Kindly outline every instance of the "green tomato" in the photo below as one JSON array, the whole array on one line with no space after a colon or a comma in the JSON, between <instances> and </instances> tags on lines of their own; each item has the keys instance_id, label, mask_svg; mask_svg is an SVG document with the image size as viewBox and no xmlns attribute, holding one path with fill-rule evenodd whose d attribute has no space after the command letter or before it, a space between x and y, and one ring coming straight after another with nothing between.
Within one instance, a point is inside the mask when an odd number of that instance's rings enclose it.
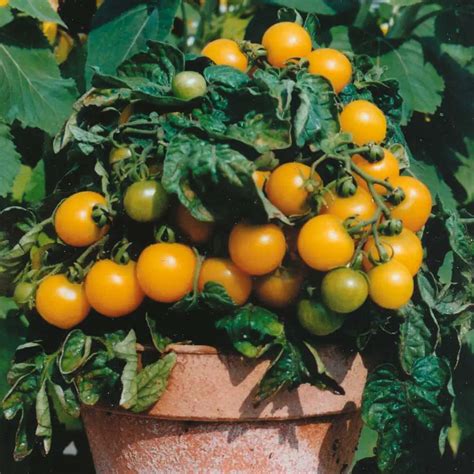
<instances>
[{"instance_id":1,"label":"green tomato","mask_svg":"<svg viewBox=\"0 0 474 474\"><path fill-rule=\"evenodd\" d=\"M365 301L368 295L369 289L367 280L362 272L349 268L337 268L327 273L322 281L321 288L321 294L324 304L333 311L346 314L354 311L360 307Z\"/></svg>"},{"instance_id":2,"label":"green tomato","mask_svg":"<svg viewBox=\"0 0 474 474\"><path fill-rule=\"evenodd\" d=\"M13 298L16 304L20 307L26 305L32 298L34 294L35 290L35 285L29 282L19 282L16 286L14 291Z\"/></svg>"},{"instance_id":3,"label":"green tomato","mask_svg":"<svg viewBox=\"0 0 474 474\"><path fill-rule=\"evenodd\" d=\"M138 222L146 223L156 221L162 217L169 207L169 197L160 182L148 180L136 182L129 186L125 192L124 201L124 205L125 211L130 218Z\"/></svg>"},{"instance_id":4,"label":"green tomato","mask_svg":"<svg viewBox=\"0 0 474 474\"><path fill-rule=\"evenodd\" d=\"M197 72L189 71L185 71L177 74L172 81L172 92L178 99L189 100L203 96L207 91L207 85L203 76Z\"/></svg>"},{"instance_id":5,"label":"green tomato","mask_svg":"<svg viewBox=\"0 0 474 474\"><path fill-rule=\"evenodd\" d=\"M298 303L297 313L299 322L303 328L312 334L318 336L326 336L338 330L342 325L345 319L343 315L333 312L323 304L317 301L304 299Z\"/></svg>"},{"instance_id":6,"label":"green tomato","mask_svg":"<svg viewBox=\"0 0 474 474\"><path fill-rule=\"evenodd\" d=\"M127 147L123 147L117 148L113 147L109 155L109 163L112 165L126 159L131 158L132 154L131 150Z\"/></svg>"}]
</instances>

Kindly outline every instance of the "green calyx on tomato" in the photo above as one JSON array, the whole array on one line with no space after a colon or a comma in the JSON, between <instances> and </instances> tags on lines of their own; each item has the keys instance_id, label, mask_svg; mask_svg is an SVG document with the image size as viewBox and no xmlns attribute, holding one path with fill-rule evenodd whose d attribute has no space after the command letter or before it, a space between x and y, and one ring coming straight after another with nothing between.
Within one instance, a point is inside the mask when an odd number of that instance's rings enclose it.
<instances>
[{"instance_id":1,"label":"green calyx on tomato","mask_svg":"<svg viewBox=\"0 0 474 474\"><path fill-rule=\"evenodd\" d=\"M155 222L163 216L169 207L169 197L161 183L156 181L148 180L134 183L127 188L124 198L124 205L125 211L130 218L141 223Z\"/></svg>"}]
</instances>

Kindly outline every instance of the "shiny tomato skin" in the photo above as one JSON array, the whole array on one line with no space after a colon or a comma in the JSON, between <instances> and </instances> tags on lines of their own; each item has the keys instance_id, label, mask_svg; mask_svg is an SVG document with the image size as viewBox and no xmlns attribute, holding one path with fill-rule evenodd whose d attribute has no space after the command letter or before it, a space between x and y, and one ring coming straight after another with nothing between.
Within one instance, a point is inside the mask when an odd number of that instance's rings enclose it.
<instances>
[{"instance_id":1,"label":"shiny tomato skin","mask_svg":"<svg viewBox=\"0 0 474 474\"><path fill-rule=\"evenodd\" d=\"M297 297L300 291L304 276L303 270L295 268L288 269L282 267L269 274L256 278L254 285L254 291L257 298L263 305L273 308L283 308L292 304Z\"/></svg>"},{"instance_id":2,"label":"shiny tomato skin","mask_svg":"<svg viewBox=\"0 0 474 474\"><path fill-rule=\"evenodd\" d=\"M198 245L208 242L212 235L214 228L214 224L210 222L206 222L200 221L193 217L192 215L184 205L179 204L175 213L176 224L181 232L191 243Z\"/></svg>"},{"instance_id":3,"label":"shiny tomato skin","mask_svg":"<svg viewBox=\"0 0 474 474\"><path fill-rule=\"evenodd\" d=\"M418 232L426 223L430 216L432 208L432 198L429 189L419 180L410 176L399 176L390 180L390 184L397 188L401 188L405 194L405 199L391 209L392 214L392 218L401 220L404 226L414 232Z\"/></svg>"},{"instance_id":4,"label":"shiny tomato skin","mask_svg":"<svg viewBox=\"0 0 474 474\"><path fill-rule=\"evenodd\" d=\"M286 250L286 244L284 235L281 229L274 224L270 224L254 225L242 222L234 226L229 237L229 253L232 260L241 270L251 275L263 275L269 273L279 267L284 257Z\"/></svg>"},{"instance_id":5,"label":"shiny tomato skin","mask_svg":"<svg viewBox=\"0 0 474 474\"><path fill-rule=\"evenodd\" d=\"M368 272L369 286L369 295L373 302L382 308L395 310L400 308L407 304L413 294L414 288L413 278L407 268L397 260L393 259L388 262L381 264L373 268Z\"/></svg>"},{"instance_id":6,"label":"shiny tomato skin","mask_svg":"<svg viewBox=\"0 0 474 474\"><path fill-rule=\"evenodd\" d=\"M388 255L403 264L410 272L413 277L416 274L421 266L423 259L423 249L421 241L416 234L407 228L403 228L399 235L387 236L381 235L380 240ZM371 255L376 261L381 260L374 240L371 236L363 247L367 255ZM363 266L366 271L370 270L373 266L369 259L365 256L363 262Z\"/></svg>"},{"instance_id":7,"label":"shiny tomato skin","mask_svg":"<svg viewBox=\"0 0 474 474\"><path fill-rule=\"evenodd\" d=\"M387 129L387 123L385 115L377 106L366 100L355 100L345 106L339 117L341 131L351 133L353 142L359 146L365 145L372 142L376 143L380 143L385 140Z\"/></svg>"},{"instance_id":8,"label":"shiny tomato skin","mask_svg":"<svg viewBox=\"0 0 474 474\"><path fill-rule=\"evenodd\" d=\"M140 181L131 184L127 189L124 198L124 209L128 216L135 221L143 223L155 222L161 218L166 212L169 206L169 197L160 182L152 180Z\"/></svg>"},{"instance_id":9,"label":"shiny tomato skin","mask_svg":"<svg viewBox=\"0 0 474 474\"><path fill-rule=\"evenodd\" d=\"M313 180L317 184L322 182L320 177L316 172L312 172L310 167L304 164L296 162L291 162L278 166L270 175L265 186L265 191L267 196L271 203L287 216L306 214L310 209L308 200L310 193L307 188L309 179Z\"/></svg>"},{"instance_id":10,"label":"shiny tomato skin","mask_svg":"<svg viewBox=\"0 0 474 474\"><path fill-rule=\"evenodd\" d=\"M203 291L204 287L207 282L214 282L223 286L230 297L236 305L243 305L248 299L252 290L252 281L251 277L242 271L229 259L217 258L208 258L203 261L198 282L198 287L199 291Z\"/></svg>"},{"instance_id":11,"label":"shiny tomato skin","mask_svg":"<svg viewBox=\"0 0 474 474\"><path fill-rule=\"evenodd\" d=\"M243 72L246 72L248 65L248 60L245 54L241 50L239 46L235 41L227 39L217 39L207 44L202 51L202 55L207 57L213 61L217 65L225 65L233 67Z\"/></svg>"},{"instance_id":12,"label":"shiny tomato skin","mask_svg":"<svg viewBox=\"0 0 474 474\"><path fill-rule=\"evenodd\" d=\"M58 275L47 276L39 285L36 294L35 302L37 311L44 320L52 325L62 329L70 329L81 323L87 316L90 311L90 305L86 296L83 283L71 283L64 274L56 274Z\"/></svg>"},{"instance_id":13,"label":"shiny tomato skin","mask_svg":"<svg viewBox=\"0 0 474 474\"><path fill-rule=\"evenodd\" d=\"M337 217L329 214L313 217L304 224L300 231L297 244L300 257L309 267L319 271L328 271L337 267L346 265L351 260L355 249L354 242L342 224L342 221Z\"/></svg>"},{"instance_id":14,"label":"shiny tomato skin","mask_svg":"<svg viewBox=\"0 0 474 474\"><path fill-rule=\"evenodd\" d=\"M177 243L156 243L145 248L140 255L137 264L136 272L139 283L142 289L147 296L153 300L164 303L170 303L178 301L193 289L193 282L196 269L197 257L191 248L185 245Z\"/></svg>"},{"instance_id":15,"label":"shiny tomato skin","mask_svg":"<svg viewBox=\"0 0 474 474\"><path fill-rule=\"evenodd\" d=\"M58 207L54 216L54 224L55 230L59 238L68 245L75 247L83 247L91 245L102 238L108 232L108 226L100 227L95 223L92 217L93 208L97 205L106 206L107 203L105 197L98 193L90 191L83 191L74 194L65 199Z\"/></svg>"},{"instance_id":16,"label":"shiny tomato skin","mask_svg":"<svg viewBox=\"0 0 474 474\"><path fill-rule=\"evenodd\" d=\"M324 194L324 203L320 212L322 214L330 214L339 218L343 221L351 217L355 217L357 221L368 220L375 214L377 208L369 192L358 186L354 195L346 197L338 196L334 189Z\"/></svg>"},{"instance_id":17,"label":"shiny tomato skin","mask_svg":"<svg viewBox=\"0 0 474 474\"><path fill-rule=\"evenodd\" d=\"M267 60L273 67L281 68L285 66L287 61L296 58L302 58L308 56L312 48L312 42L309 33L301 26L296 23L290 22L281 22L273 25L265 31L262 40L262 44L267 51Z\"/></svg>"},{"instance_id":18,"label":"shiny tomato skin","mask_svg":"<svg viewBox=\"0 0 474 474\"><path fill-rule=\"evenodd\" d=\"M191 71L182 71L174 76L172 83L172 90L175 97L184 100L191 100L206 94L207 90L207 85L203 76L197 72Z\"/></svg>"},{"instance_id":19,"label":"shiny tomato skin","mask_svg":"<svg viewBox=\"0 0 474 474\"><path fill-rule=\"evenodd\" d=\"M136 275L136 263L131 261L123 265L108 259L104 259L95 263L89 271L85 281L85 291L88 300L93 309L104 316L113 318L120 317L130 314L138 308L142 302L145 296L138 282Z\"/></svg>"},{"instance_id":20,"label":"shiny tomato skin","mask_svg":"<svg viewBox=\"0 0 474 474\"><path fill-rule=\"evenodd\" d=\"M334 312L328 308L321 302L307 299L303 299L298 303L297 314L300 325L308 332L316 336L326 336L338 330L343 324L345 320L345 316Z\"/></svg>"},{"instance_id":21,"label":"shiny tomato skin","mask_svg":"<svg viewBox=\"0 0 474 474\"><path fill-rule=\"evenodd\" d=\"M307 56L309 63L308 71L312 74L320 75L328 80L331 84L336 94L340 92L351 82L352 76L352 66L350 61L344 54L337 50L329 48L321 48L313 51Z\"/></svg>"},{"instance_id":22,"label":"shiny tomato skin","mask_svg":"<svg viewBox=\"0 0 474 474\"><path fill-rule=\"evenodd\" d=\"M389 180L399 176L399 164L397 158L388 150L384 148L384 158L380 161L371 163L362 156L357 154L352 156L352 160L360 169L368 174L373 178L381 180ZM368 190L367 182L361 177L354 173L355 178L358 185L366 190ZM378 194L386 194L387 190L385 187L379 184L375 184L374 188Z\"/></svg>"}]
</instances>

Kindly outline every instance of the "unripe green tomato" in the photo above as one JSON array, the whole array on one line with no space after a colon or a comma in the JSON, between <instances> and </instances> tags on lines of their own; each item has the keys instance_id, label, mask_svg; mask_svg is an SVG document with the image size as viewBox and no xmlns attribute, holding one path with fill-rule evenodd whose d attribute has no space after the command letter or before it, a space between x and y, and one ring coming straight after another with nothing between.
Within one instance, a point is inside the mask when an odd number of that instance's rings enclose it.
<instances>
[{"instance_id":1,"label":"unripe green tomato","mask_svg":"<svg viewBox=\"0 0 474 474\"><path fill-rule=\"evenodd\" d=\"M112 165L126 159L131 158L132 154L131 150L127 147L123 147L117 148L113 147L109 155L109 163Z\"/></svg>"},{"instance_id":2,"label":"unripe green tomato","mask_svg":"<svg viewBox=\"0 0 474 474\"><path fill-rule=\"evenodd\" d=\"M130 218L138 222L146 223L156 221L164 215L169 206L169 197L160 182L149 180L136 182L129 186L125 192L124 201L124 205L125 211Z\"/></svg>"},{"instance_id":3,"label":"unripe green tomato","mask_svg":"<svg viewBox=\"0 0 474 474\"><path fill-rule=\"evenodd\" d=\"M26 305L32 298L35 291L35 287L32 283L28 282L19 282L16 286L14 291L13 298L16 304L20 307Z\"/></svg>"},{"instance_id":4,"label":"unripe green tomato","mask_svg":"<svg viewBox=\"0 0 474 474\"><path fill-rule=\"evenodd\" d=\"M207 91L207 85L203 76L197 72L191 71L183 71L174 76L172 83L172 93L178 98L184 100L190 100L204 95Z\"/></svg>"},{"instance_id":5,"label":"unripe green tomato","mask_svg":"<svg viewBox=\"0 0 474 474\"><path fill-rule=\"evenodd\" d=\"M320 302L307 299L299 301L297 311L298 319L302 327L313 335L320 336L326 336L338 330L343 324L345 317L342 315L332 311Z\"/></svg>"},{"instance_id":6,"label":"unripe green tomato","mask_svg":"<svg viewBox=\"0 0 474 474\"><path fill-rule=\"evenodd\" d=\"M352 312L359 308L364 303L367 298L369 289L367 281L362 272L349 268L344 268L335 269L327 273L324 277L321 284L321 293L322 299L326 306L333 311L344 314Z\"/></svg>"}]
</instances>

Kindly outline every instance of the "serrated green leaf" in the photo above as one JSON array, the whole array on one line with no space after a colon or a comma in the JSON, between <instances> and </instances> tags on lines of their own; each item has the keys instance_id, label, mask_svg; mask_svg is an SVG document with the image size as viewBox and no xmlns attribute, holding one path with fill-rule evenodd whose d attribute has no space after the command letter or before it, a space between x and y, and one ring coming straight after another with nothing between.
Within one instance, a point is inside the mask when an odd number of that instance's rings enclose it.
<instances>
[{"instance_id":1,"label":"serrated green leaf","mask_svg":"<svg viewBox=\"0 0 474 474\"><path fill-rule=\"evenodd\" d=\"M35 433L36 436L41 439L45 454L49 453L51 446L52 428L50 407L46 387L48 381L44 381L37 394L35 408L37 425Z\"/></svg>"},{"instance_id":2,"label":"serrated green leaf","mask_svg":"<svg viewBox=\"0 0 474 474\"><path fill-rule=\"evenodd\" d=\"M160 352L164 352L166 348L169 344L173 343L173 340L168 337L163 336L158 329L158 324L157 320L152 317L147 313L146 316L146 320L154 347Z\"/></svg>"},{"instance_id":3,"label":"serrated green leaf","mask_svg":"<svg viewBox=\"0 0 474 474\"><path fill-rule=\"evenodd\" d=\"M38 20L42 21L53 22L58 24L66 28L66 26L58 14L51 6L48 0L9 0L10 7L18 10L25 13L30 16Z\"/></svg>"},{"instance_id":4,"label":"serrated green leaf","mask_svg":"<svg viewBox=\"0 0 474 474\"><path fill-rule=\"evenodd\" d=\"M92 339L90 336L86 336L81 330L75 329L69 333L63 344L58 361L58 367L63 375L67 375L72 373L82 366L89 356L91 351Z\"/></svg>"},{"instance_id":5,"label":"serrated green leaf","mask_svg":"<svg viewBox=\"0 0 474 474\"><path fill-rule=\"evenodd\" d=\"M139 372L137 376L137 400L135 404L132 408L132 412L140 412L146 410L158 401L166 389L169 376L176 362L176 354L172 352L165 355L156 362L149 365Z\"/></svg>"},{"instance_id":6,"label":"serrated green leaf","mask_svg":"<svg viewBox=\"0 0 474 474\"><path fill-rule=\"evenodd\" d=\"M293 8L302 12L313 13L324 15L333 15L357 9L359 5L359 2L355 0L340 0L336 1L316 0L261 0L261 2L270 5L280 5L289 8Z\"/></svg>"},{"instance_id":7,"label":"serrated green leaf","mask_svg":"<svg viewBox=\"0 0 474 474\"><path fill-rule=\"evenodd\" d=\"M80 414L80 406L78 402L77 398L74 392L70 387L65 389L61 386L52 382L50 382L49 386L51 389L62 410L69 416L73 418L79 418Z\"/></svg>"},{"instance_id":8,"label":"serrated green leaf","mask_svg":"<svg viewBox=\"0 0 474 474\"><path fill-rule=\"evenodd\" d=\"M7 7L4 7L0 8L0 28L6 25L12 21L13 21L14 17L12 14L11 9Z\"/></svg>"},{"instance_id":9,"label":"serrated green leaf","mask_svg":"<svg viewBox=\"0 0 474 474\"><path fill-rule=\"evenodd\" d=\"M25 192L23 197L25 202L30 203L35 203L39 202L43 200L46 194L46 186L45 165L44 160L40 159L32 171L30 178L25 188Z\"/></svg>"},{"instance_id":10,"label":"serrated green leaf","mask_svg":"<svg viewBox=\"0 0 474 474\"><path fill-rule=\"evenodd\" d=\"M0 122L0 149L2 150L0 158L0 197L6 197L12 190L13 184L20 169L20 156L12 139L9 126L1 121Z\"/></svg>"},{"instance_id":11,"label":"serrated green leaf","mask_svg":"<svg viewBox=\"0 0 474 474\"><path fill-rule=\"evenodd\" d=\"M113 350L117 358L125 361L125 365L122 372L121 378L122 386L122 390L119 404L124 408L130 408L136 404L137 398L137 381L138 357L136 347L136 336L134 331L130 330L126 337L121 341L113 345Z\"/></svg>"}]
</instances>

